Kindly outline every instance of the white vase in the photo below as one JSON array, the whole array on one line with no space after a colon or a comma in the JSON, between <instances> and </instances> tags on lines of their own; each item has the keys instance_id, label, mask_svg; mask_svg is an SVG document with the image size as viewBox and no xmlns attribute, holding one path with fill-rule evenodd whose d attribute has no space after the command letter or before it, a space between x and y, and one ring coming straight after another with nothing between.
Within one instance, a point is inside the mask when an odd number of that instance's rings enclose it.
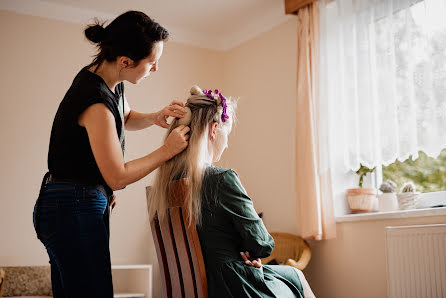
<instances>
[{"instance_id":1,"label":"white vase","mask_svg":"<svg viewBox=\"0 0 446 298\"><path fill-rule=\"evenodd\" d=\"M383 193L379 195L378 196L378 211L383 212L394 211L399 209L398 201L397 197L395 193Z\"/></svg>"}]
</instances>

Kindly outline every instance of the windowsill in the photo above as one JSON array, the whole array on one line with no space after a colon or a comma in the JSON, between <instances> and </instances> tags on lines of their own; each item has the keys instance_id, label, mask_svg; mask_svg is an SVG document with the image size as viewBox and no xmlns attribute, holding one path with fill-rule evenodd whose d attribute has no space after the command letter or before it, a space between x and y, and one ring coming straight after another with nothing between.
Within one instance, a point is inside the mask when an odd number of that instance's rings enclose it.
<instances>
[{"instance_id":1,"label":"windowsill","mask_svg":"<svg viewBox=\"0 0 446 298\"><path fill-rule=\"evenodd\" d=\"M436 208L417 209L407 210L402 210L387 212L373 212L356 214L352 214L341 216L336 217L336 223L344 222L365 221L370 221L390 219L394 219L416 217L420 217L433 216L446 215L446 207L440 207Z\"/></svg>"}]
</instances>

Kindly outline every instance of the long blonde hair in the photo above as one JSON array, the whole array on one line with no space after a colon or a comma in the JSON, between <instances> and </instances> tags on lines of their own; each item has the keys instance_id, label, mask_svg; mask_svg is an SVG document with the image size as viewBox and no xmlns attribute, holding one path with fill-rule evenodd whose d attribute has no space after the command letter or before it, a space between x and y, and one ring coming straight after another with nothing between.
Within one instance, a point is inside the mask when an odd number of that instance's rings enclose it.
<instances>
[{"instance_id":1,"label":"long blonde hair","mask_svg":"<svg viewBox=\"0 0 446 298\"><path fill-rule=\"evenodd\" d=\"M182 178L186 179L188 186L184 207L187 213L191 215L189 218L199 225L201 221L201 189L205 171L209 164L207 159L209 156L209 133L210 127L214 122L218 123L218 128L220 129L234 122L236 102L229 97L226 102L227 108L226 113L230 116L224 123L222 120L223 107L219 101L210 99L195 85L190 91L191 95L187 100L185 107L189 108L191 112L189 125L190 129L189 145L185 150L160 166L157 171L156 176L149 195L149 217L151 221L156 213L159 219L163 218L166 214L168 203L169 186L172 181ZM165 140L171 131L181 124L181 119L174 119L171 124L166 134Z\"/></svg>"}]
</instances>

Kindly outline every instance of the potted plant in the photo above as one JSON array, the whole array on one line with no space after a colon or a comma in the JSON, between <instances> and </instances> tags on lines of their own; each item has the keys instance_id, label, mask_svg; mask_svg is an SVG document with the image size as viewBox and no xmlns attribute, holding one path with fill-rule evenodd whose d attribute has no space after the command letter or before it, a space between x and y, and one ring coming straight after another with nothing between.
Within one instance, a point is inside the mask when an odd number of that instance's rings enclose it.
<instances>
[{"instance_id":1,"label":"potted plant","mask_svg":"<svg viewBox=\"0 0 446 298\"><path fill-rule=\"evenodd\" d=\"M377 190L373 188L363 188L363 180L366 175L373 172L375 168L371 169L361 164L359 169L355 172L359 175L359 188L347 189L346 196L352 213L356 213L369 212L373 211L376 201Z\"/></svg>"},{"instance_id":2,"label":"potted plant","mask_svg":"<svg viewBox=\"0 0 446 298\"><path fill-rule=\"evenodd\" d=\"M397 186L395 182L391 180L385 180L381 185L379 189L382 191L382 194L378 195L378 211L382 212L399 210L399 207L397 197L395 191Z\"/></svg>"},{"instance_id":3,"label":"potted plant","mask_svg":"<svg viewBox=\"0 0 446 298\"><path fill-rule=\"evenodd\" d=\"M416 188L413 182L407 182L402 186L401 191L398 195L398 199L399 209L403 210L414 209L415 209L417 205L417 200L420 192L416 192Z\"/></svg>"}]
</instances>

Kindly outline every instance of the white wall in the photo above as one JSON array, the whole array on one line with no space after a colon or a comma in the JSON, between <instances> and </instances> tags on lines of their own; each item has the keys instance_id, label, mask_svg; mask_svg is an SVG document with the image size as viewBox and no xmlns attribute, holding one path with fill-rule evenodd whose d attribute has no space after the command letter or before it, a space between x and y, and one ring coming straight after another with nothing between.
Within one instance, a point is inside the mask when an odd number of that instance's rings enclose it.
<instances>
[{"instance_id":1,"label":"white wall","mask_svg":"<svg viewBox=\"0 0 446 298\"><path fill-rule=\"evenodd\" d=\"M308 280L318 298L387 298L387 270L385 236L385 226L392 226L419 225L446 223L446 216L433 216L431 217L424 217L400 219L375 220L359 222L346 222L337 224L337 237L334 239L310 243L312 250L312 259L305 272Z\"/></svg>"},{"instance_id":2,"label":"white wall","mask_svg":"<svg viewBox=\"0 0 446 298\"><path fill-rule=\"evenodd\" d=\"M270 231L297 232L296 222L295 183L296 159L295 154L296 74L297 28L293 19L225 53L224 60L224 84L226 93L240 97L237 113L238 122L229 138L229 148L225 153L223 157L224 164L237 170L243 184L251 197L258 212L264 212L264 223Z\"/></svg>"}]
</instances>

